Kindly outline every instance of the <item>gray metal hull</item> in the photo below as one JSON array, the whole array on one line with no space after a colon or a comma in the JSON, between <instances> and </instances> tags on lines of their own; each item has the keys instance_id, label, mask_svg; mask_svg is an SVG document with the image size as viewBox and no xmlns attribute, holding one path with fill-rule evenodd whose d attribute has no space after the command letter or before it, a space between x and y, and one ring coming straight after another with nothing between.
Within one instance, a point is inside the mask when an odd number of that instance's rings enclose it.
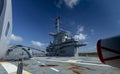
<instances>
[{"instance_id":1,"label":"gray metal hull","mask_svg":"<svg viewBox=\"0 0 120 74\"><path fill-rule=\"evenodd\" d=\"M68 46L64 47L64 48L59 50L58 56L63 56L70 57L75 56L76 53L77 55L76 51L77 53L77 49L73 46Z\"/></svg>"}]
</instances>

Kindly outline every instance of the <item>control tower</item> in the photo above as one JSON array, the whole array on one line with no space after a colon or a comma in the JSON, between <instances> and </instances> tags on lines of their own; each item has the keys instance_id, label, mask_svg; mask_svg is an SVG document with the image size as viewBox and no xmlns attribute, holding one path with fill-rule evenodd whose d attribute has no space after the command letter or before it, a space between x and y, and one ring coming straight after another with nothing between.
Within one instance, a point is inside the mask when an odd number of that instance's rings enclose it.
<instances>
[{"instance_id":1,"label":"control tower","mask_svg":"<svg viewBox=\"0 0 120 74\"><path fill-rule=\"evenodd\" d=\"M57 28L57 33L50 33L49 35L53 37L53 42L52 40L46 49L46 53L47 51L46 55L49 56L59 56L68 57L72 57L76 55L77 53L77 48L82 46L86 46L86 44L82 43L77 43L79 42L74 39L75 38L70 37L68 32L63 30L61 31L60 32L59 27L60 17L57 17L55 22L56 30Z\"/></svg>"}]
</instances>

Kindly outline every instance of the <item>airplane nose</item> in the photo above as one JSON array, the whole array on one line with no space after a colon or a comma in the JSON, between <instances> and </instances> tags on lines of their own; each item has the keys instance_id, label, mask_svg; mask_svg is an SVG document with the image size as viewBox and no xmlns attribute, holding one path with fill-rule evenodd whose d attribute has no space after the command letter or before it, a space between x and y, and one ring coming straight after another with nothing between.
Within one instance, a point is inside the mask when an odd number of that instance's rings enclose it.
<instances>
[{"instance_id":1,"label":"airplane nose","mask_svg":"<svg viewBox=\"0 0 120 74\"><path fill-rule=\"evenodd\" d=\"M111 37L99 40L98 39L97 46L97 50L98 56L100 60L102 63L116 67L119 67L120 69L120 63L119 65L120 61L120 35L112 37Z\"/></svg>"},{"instance_id":2,"label":"airplane nose","mask_svg":"<svg viewBox=\"0 0 120 74\"><path fill-rule=\"evenodd\" d=\"M98 56L101 62L105 64L105 60L104 62L103 57L101 47L101 40L98 40L97 45L97 50Z\"/></svg>"}]
</instances>

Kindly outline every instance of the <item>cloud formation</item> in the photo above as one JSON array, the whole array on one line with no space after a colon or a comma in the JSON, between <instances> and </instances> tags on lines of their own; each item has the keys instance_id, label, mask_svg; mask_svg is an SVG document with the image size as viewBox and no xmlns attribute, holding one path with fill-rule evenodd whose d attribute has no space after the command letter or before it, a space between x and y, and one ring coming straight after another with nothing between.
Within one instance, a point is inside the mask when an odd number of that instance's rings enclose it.
<instances>
[{"instance_id":1,"label":"cloud formation","mask_svg":"<svg viewBox=\"0 0 120 74\"><path fill-rule=\"evenodd\" d=\"M74 35L74 39L78 41L81 40L85 40L87 36L88 35L82 34L84 33L81 33Z\"/></svg>"},{"instance_id":2,"label":"cloud formation","mask_svg":"<svg viewBox=\"0 0 120 74\"><path fill-rule=\"evenodd\" d=\"M85 40L87 36L87 35L82 33L84 30L84 26L80 26L82 27L79 27L76 33L76 35L74 35L74 39L78 41L81 40Z\"/></svg>"},{"instance_id":3,"label":"cloud formation","mask_svg":"<svg viewBox=\"0 0 120 74\"><path fill-rule=\"evenodd\" d=\"M75 6L81 1L79 0L59 0L57 4L55 5L59 8L61 8L61 5L63 5L63 3L70 8L74 8L74 6Z\"/></svg>"},{"instance_id":4,"label":"cloud formation","mask_svg":"<svg viewBox=\"0 0 120 74\"><path fill-rule=\"evenodd\" d=\"M79 33L84 31L84 26L80 26L77 31L77 34L79 34Z\"/></svg>"},{"instance_id":5,"label":"cloud formation","mask_svg":"<svg viewBox=\"0 0 120 74\"><path fill-rule=\"evenodd\" d=\"M78 4L80 0L64 0L65 4L69 7L72 8Z\"/></svg>"},{"instance_id":6,"label":"cloud formation","mask_svg":"<svg viewBox=\"0 0 120 74\"><path fill-rule=\"evenodd\" d=\"M40 47L44 46L44 44L38 41L36 41L32 40L31 43L35 46Z\"/></svg>"},{"instance_id":7,"label":"cloud formation","mask_svg":"<svg viewBox=\"0 0 120 74\"><path fill-rule=\"evenodd\" d=\"M23 40L23 38L19 36L17 36L13 34L12 34L10 38L11 41L19 41L19 42Z\"/></svg>"}]
</instances>

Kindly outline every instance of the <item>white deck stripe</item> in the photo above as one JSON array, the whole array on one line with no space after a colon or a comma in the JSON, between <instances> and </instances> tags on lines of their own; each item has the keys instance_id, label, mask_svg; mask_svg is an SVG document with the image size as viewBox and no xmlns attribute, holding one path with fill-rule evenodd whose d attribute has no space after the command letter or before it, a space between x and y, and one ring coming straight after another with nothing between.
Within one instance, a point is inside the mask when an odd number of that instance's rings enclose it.
<instances>
[{"instance_id":1,"label":"white deck stripe","mask_svg":"<svg viewBox=\"0 0 120 74\"><path fill-rule=\"evenodd\" d=\"M36 60L37 59L31 59L35 61L36 61L36 62L41 64L44 65L46 64L42 63L41 62Z\"/></svg>"},{"instance_id":2,"label":"white deck stripe","mask_svg":"<svg viewBox=\"0 0 120 74\"><path fill-rule=\"evenodd\" d=\"M72 62L73 61L66 60L68 61L56 60L50 59L52 60L44 59L39 59L41 60L50 61L61 62L65 63L66 62L71 63L82 64L86 65L99 66L103 66L110 67L112 66L102 64L98 64L88 63L82 63L85 61L79 62L75 62L76 60ZM86 60L86 62L87 62L87 61Z\"/></svg>"},{"instance_id":3,"label":"white deck stripe","mask_svg":"<svg viewBox=\"0 0 120 74\"><path fill-rule=\"evenodd\" d=\"M49 68L57 72L58 72L60 71L52 67ZM46 64L39 62L41 61L37 61L36 59L32 59L38 63L42 63L40 64L44 65Z\"/></svg>"},{"instance_id":4,"label":"white deck stripe","mask_svg":"<svg viewBox=\"0 0 120 74\"><path fill-rule=\"evenodd\" d=\"M57 72L58 72L60 71L52 67L49 68Z\"/></svg>"},{"instance_id":5,"label":"white deck stripe","mask_svg":"<svg viewBox=\"0 0 120 74\"><path fill-rule=\"evenodd\" d=\"M36 61L39 63L42 63L38 61Z\"/></svg>"},{"instance_id":6,"label":"white deck stripe","mask_svg":"<svg viewBox=\"0 0 120 74\"><path fill-rule=\"evenodd\" d=\"M46 64L39 62L41 61L36 61L39 63L43 65L44 65Z\"/></svg>"},{"instance_id":7,"label":"white deck stripe","mask_svg":"<svg viewBox=\"0 0 120 74\"><path fill-rule=\"evenodd\" d=\"M78 64L86 65L95 66L103 66L110 67L112 66L101 64L99 64L87 63L78 62Z\"/></svg>"},{"instance_id":8,"label":"white deck stripe","mask_svg":"<svg viewBox=\"0 0 120 74\"><path fill-rule=\"evenodd\" d=\"M17 66L14 65L10 63L6 62L2 63L0 63L4 68L7 72L9 74L16 73L17 71ZM26 71L23 71L23 74L32 74Z\"/></svg>"}]
</instances>

